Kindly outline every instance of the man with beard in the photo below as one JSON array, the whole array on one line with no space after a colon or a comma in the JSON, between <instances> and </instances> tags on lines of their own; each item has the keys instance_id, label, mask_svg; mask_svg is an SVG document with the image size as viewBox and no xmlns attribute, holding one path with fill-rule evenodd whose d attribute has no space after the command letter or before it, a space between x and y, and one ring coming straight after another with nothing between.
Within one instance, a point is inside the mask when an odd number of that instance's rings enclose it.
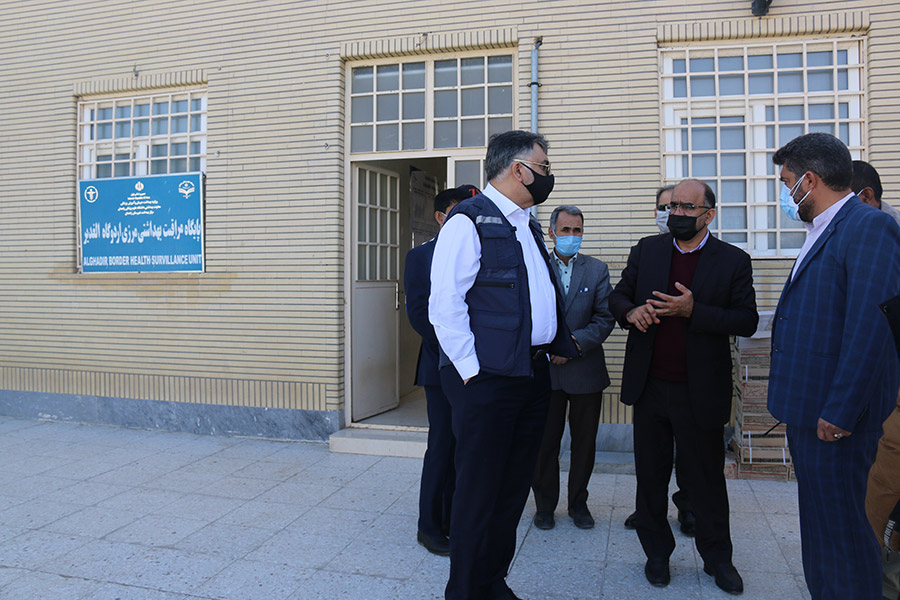
<instances>
[{"instance_id":1,"label":"man with beard","mask_svg":"<svg viewBox=\"0 0 900 600\"><path fill-rule=\"evenodd\" d=\"M882 426L891 409L900 383L900 370L887 323L878 305L900 293L900 229L887 214L864 205L850 187L853 174L851 153L839 139L823 132L797 137L774 153L773 162L781 167L782 204L794 205L809 234L785 284L773 320L771 362L767 404L772 416L787 424L787 438L797 479L804 574L812 599L879 598L881 590L879 547L865 516L866 476L874 458Z\"/></svg>"}]
</instances>

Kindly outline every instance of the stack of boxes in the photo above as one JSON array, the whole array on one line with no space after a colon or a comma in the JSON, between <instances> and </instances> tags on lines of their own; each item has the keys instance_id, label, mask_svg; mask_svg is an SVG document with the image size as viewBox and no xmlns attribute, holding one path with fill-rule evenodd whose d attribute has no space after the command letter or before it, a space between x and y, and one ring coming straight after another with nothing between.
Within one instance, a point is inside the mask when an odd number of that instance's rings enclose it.
<instances>
[{"instance_id":1,"label":"stack of boxes","mask_svg":"<svg viewBox=\"0 0 900 600\"><path fill-rule=\"evenodd\" d=\"M751 338L738 337L734 346L735 420L735 431L731 444L734 451L737 465L737 477L745 479L775 479L786 480L792 477L791 457L788 450L784 424L780 424L767 410L768 379L770 362L771 330L771 321L774 311L761 311L759 328Z\"/></svg>"}]
</instances>

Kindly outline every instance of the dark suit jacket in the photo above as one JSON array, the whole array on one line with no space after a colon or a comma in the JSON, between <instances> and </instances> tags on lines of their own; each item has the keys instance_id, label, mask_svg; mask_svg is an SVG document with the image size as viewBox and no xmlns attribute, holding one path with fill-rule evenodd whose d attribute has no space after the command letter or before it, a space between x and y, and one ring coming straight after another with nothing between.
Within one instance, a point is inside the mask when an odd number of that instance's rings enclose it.
<instances>
[{"instance_id":1,"label":"dark suit jacket","mask_svg":"<svg viewBox=\"0 0 900 600\"><path fill-rule=\"evenodd\" d=\"M893 404L900 381L900 373L888 324L877 306L900 292L900 229L888 215L863 204L854 196L839 211L817 240L784 287L773 321L772 354L768 392L768 407L773 416L789 425L815 429L820 417L847 431L879 431Z\"/></svg>"},{"instance_id":2,"label":"dark suit jacket","mask_svg":"<svg viewBox=\"0 0 900 600\"><path fill-rule=\"evenodd\" d=\"M430 293L430 273L435 244L432 239L409 251L406 257L404 277L404 285L406 301L406 311L412 327L422 338L416 370L415 386L441 386L438 367L439 355L439 345L433 327L428 320L428 301Z\"/></svg>"},{"instance_id":3,"label":"dark suit jacket","mask_svg":"<svg viewBox=\"0 0 900 600\"><path fill-rule=\"evenodd\" d=\"M701 428L721 427L730 418L733 383L730 341L730 335L750 336L755 332L758 321L750 257L747 253L710 235L700 257L691 287L694 298L693 314L688 323L686 337L689 393L695 419ZM630 326L625 317L629 310L651 298L653 291L667 292L674 237L669 233L643 238L632 248L621 279L610 296L610 310L621 326L630 329L627 341L622 384L621 401L629 406L636 403L643 392L649 373L657 327L653 324L645 334Z\"/></svg>"},{"instance_id":4,"label":"dark suit jacket","mask_svg":"<svg viewBox=\"0 0 900 600\"><path fill-rule=\"evenodd\" d=\"M565 365L550 365L551 382L553 390L562 390L570 394L585 394L601 392L610 384L602 345L614 327L615 322L608 308L608 300L611 289L608 267L604 262L590 256L578 254L573 265L568 294L564 294L566 323L582 349L583 357L570 359ZM558 268L558 264L551 251L551 263L560 293L563 293Z\"/></svg>"}]
</instances>

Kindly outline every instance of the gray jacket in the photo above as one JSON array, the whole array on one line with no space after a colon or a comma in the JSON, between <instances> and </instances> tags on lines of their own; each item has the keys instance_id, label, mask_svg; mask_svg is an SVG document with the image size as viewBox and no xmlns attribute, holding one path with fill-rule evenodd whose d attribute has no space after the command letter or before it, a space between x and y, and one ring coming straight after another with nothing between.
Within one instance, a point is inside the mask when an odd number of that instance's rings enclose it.
<instances>
[{"instance_id":1,"label":"gray jacket","mask_svg":"<svg viewBox=\"0 0 900 600\"><path fill-rule=\"evenodd\" d=\"M568 294L564 294L566 321L582 350L583 357L571 359L564 365L550 365L551 382L553 390L563 390L570 394L584 394L600 392L610 384L602 345L614 327L615 321L608 307L608 298L612 290L607 265L601 260L579 253L574 263ZM556 282L560 280L557 262L554 257L551 261L556 277Z\"/></svg>"}]
</instances>

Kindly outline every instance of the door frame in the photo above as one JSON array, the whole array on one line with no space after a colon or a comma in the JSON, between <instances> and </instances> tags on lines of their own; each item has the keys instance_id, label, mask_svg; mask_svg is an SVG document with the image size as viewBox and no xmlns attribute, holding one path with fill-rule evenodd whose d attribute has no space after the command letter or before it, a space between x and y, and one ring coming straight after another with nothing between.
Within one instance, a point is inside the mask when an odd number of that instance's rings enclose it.
<instances>
[{"instance_id":1,"label":"door frame","mask_svg":"<svg viewBox=\"0 0 900 600\"><path fill-rule=\"evenodd\" d=\"M408 430L408 426L394 425L366 424L353 421L352 414L353 391L352 338L352 294L356 268L357 255L356 200L353 196L353 168L357 165L379 168L382 161L408 160L441 158L446 160L448 188L455 186L455 162L459 160L481 160L483 165L485 148L465 148L463 149L443 149L439 151L399 152L385 152L358 154L351 158L349 151L345 150L344 172L343 251L344 298L343 327L344 331L343 398L344 427L350 427L395 430Z\"/></svg>"}]
</instances>

